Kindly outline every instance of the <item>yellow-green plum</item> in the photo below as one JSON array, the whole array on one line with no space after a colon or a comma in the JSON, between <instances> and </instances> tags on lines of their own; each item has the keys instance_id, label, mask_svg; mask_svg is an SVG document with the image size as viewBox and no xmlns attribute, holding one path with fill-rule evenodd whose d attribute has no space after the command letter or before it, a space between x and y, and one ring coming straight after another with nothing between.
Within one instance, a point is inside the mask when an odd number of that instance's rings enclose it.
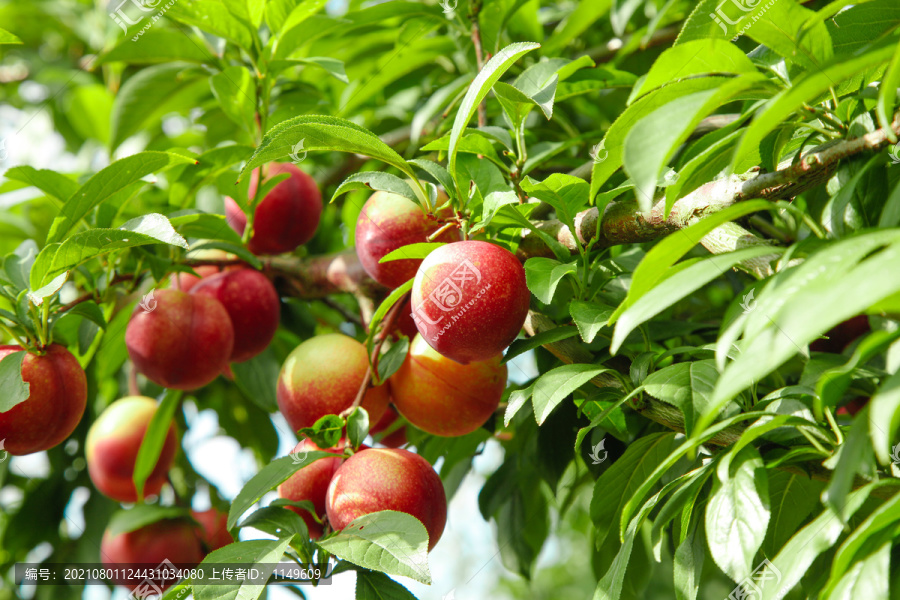
<instances>
[{"instance_id":1,"label":"yellow-green plum","mask_svg":"<svg viewBox=\"0 0 900 600\"><path fill-rule=\"evenodd\" d=\"M429 551L433 549L442 535L446 523L447 503L445 492L440 478L429 463L419 455L403 449L367 449L358 452L343 462L334 475L328 489L326 499L326 510L329 522L336 530L342 530L355 519L370 513L389 510L407 513L422 522L429 536Z\"/></svg>"},{"instance_id":2,"label":"yellow-green plum","mask_svg":"<svg viewBox=\"0 0 900 600\"><path fill-rule=\"evenodd\" d=\"M311 426L321 417L331 414L338 414L351 407L364 380L368 367L368 356L364 345L351 337L341 334L326 334L311 338L297 346L284 362L277 383L277 399L279 407L288 422L295 431ZM386 384L367 390L361 405L369 412L370 422L377 422L383 414L390 399Z\"/></svg>"},{"instance_id":3,"label":"yellow-green plum","mask_svg":"<svg viewBox=\"0 0 900 600\"><path fill-rule=\"evenodd\" d=\"M530 293L526 285L524 268L513 254L497 245L480 241L463 241L445 245L431 252L418 269L411 293L412 313L418 330L430 346L444 356L463 364L491 359L504 350L516 338L524 323L529 307Z\"/></svg>"},{"instance_id":4,"label":"yellow-green plum","mask_svg":"<svg viewBox=\"0 0 900 600\"><path fill-rule=\"evenodd\" d=\"M50 449L66 440L76 428L84 413L87 399L87 382L85 374L78 361L64 346L53 344L46 347L41 354L25 353L21 367L21 377L29 386L28 398L5 412L0 412L0 439L3 443L3 449L13 455L23 455ZM19 346L5 345L0 347L0 360L11 354L23 351ZM6 394L5 390L0 390L0 395Z\"/></svg>"},{"instance_id":5,"label":"yellow-green plum","mask_svg":"<svg viewBox=\"0 0 900 600\"><path fill-rule=\"evenodd\" d=\"M375 280L390 288L395 288L414 277L422 259L401 259L379 264L380 259L398 248L411 244L428 242L428 236L439 230L453 214L449 208L439 211L437 215L427 213L418 205L404 196L384 191L376 191L363 207L357 222L355 237L357 255L366 272ZM432 242L453 242L459 240L458 228L454 226L442 232ZM438 204L447 199L441 192Z\"/></svg>"},{"instance_id":6,"label":"yellow-green plum","mask_svg":"<svg viewBox=\"0 0 900 600\"><path fill-rule=\"evenodd\" d=\"M230 318L224 306L215 298L202 294L190 294L174 289L155 290L155 302L149 311L144 307L137 307L127 327L125 339L127 349L135 368L153 382L168 388L184 390L193 390L212 382L226 367L231 356L234 344L234 333Z\"/></svg>"},{"instance_id":7,"label":"yellow-green plum","mask_svg":"<svg viewBox=\"0 0 900 600\"><path fill-rule=\"evenodd\" d=\"M151 398L140 396L128 396L113 402L92 424L86 439L86 456L89 475L96 488L105 495L121 502L138 502L138 496L133 477L137 456L148 426L158 407L157 402ZM158 461L144 485L144 496L158 496L167 478L167 474L173 463L178 445L177 433L173 423L168 430Z\"/></svg>"},{"instance_id":8,"label":"yellow-green plum","mask_svg":"<svg viewBox=\"0 0 900 600\"><path fill-rule=\"evenodd\" d=\"M486 422L496 410L502 398L507 378L507 366L501 363L502 355L498 354L488 360L471 362L463 365L441 355L427 344L420 334L413 339L403 364L398 371L391 376L389 383L394 404L402 415L412 424L429 433L442 436L460 436L473 432Z\"/></svg>"}]
</instances>

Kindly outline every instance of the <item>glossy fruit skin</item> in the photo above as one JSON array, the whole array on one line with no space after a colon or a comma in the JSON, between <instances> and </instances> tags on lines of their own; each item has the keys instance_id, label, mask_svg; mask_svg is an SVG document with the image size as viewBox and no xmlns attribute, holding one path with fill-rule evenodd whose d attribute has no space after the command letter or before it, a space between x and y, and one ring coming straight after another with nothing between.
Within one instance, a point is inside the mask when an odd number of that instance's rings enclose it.
<instances>
[{"instance_id":1,"label":"glossy fruit skin","mask_svg":"<svg viewBox=\"0 0 900 600\"><path fill-rule=\"evenodd\" d=\"M314 337L300 344L287 358L282 367L277 384L277 399L279 407L288 422L295 431L311 426L320 418L329 414L338 414L352 405L363 381L368 367L368 358L365 346L354 339L342 334L327 334ZM383 414L389 401L387 384L368 389L361 406L369 412L370 422L376 422Z\"/></svg>"},{"instance_id":2,"label":"glossy fruit skin","mask_svg":"<svg viewBox=\"0 0 900 600\"><path fill-rule=\"evenodd\" d=\"M186 390L196 389L213 381L225 368L232 354L234 343L234 333L227 311L219 301L203 294L191 294L171 289L162 289L155 292L156 308L149 312L137 307L126 329L126 347L136 369L152 381L167 388Z\"/></svg>"},{"instance_id":3,"label":"glossy fruit skin","mask_svg":"<svg viewBox=\"0 0 900 600\"><path fill-rule=\"evenodd\" d=\"M428 461L418 455L403 449L369 449L358 452L346 460L336 472L329 486L326 499L326 509L330 524L337 530L342 530L353 520L363 515L384 510L393 510L410 514L422 522L429 534L429 551L433 549L442 535L446 523L447 511L447 501L442 482Z\"/></svg>"},{"instance_id":4,"label":"glossy fruit skin","mask_svg":"<svg viewBox=\"0 0 900 600\"><path fill-rule=\"evenodd\" d=\"M226 221L230 227L242 236L247 224L247 217L243 210L235 200L229 197L225 197L224 202L224 208Z\"/></svg>"},{"instance_id":5,"label":"glossy fruit skin","mask_svg":"<svg viewBox=\"0 0 900 600\"><path fill-rule=\"evenodd\" d=\"M429 345L444 356L463 364L491 359L504 350L519 334L528 312L530 293L526 285L524 268L512 253L496 245L480 241L464 241L446 245L432 252L420 266L413 285L411 298L414 318L418 329Z\"/></svg>"},{"instance_id":6,"label":"glossy fruit skin","mask_svg":"<svg viewBox=\"0 0 900 600\"><path fill-rule=\"evenodd\" d=\"M201 525L201 529L197 533L204 547L204 550L208 553L228 545L235 542L227 528L227 513L212 508L208 510L199 512L192 511L193 518Z\"/></svg>"},{"instance_id":7,"label":"glossy fruit skin","mask_svg":"<svg viewBox=\"0 0 900 600\"><path fill-rule=\"evenodd\" d=\"M254 213L253 233L247 247L256 255L273 255L292 251L311 240L315 233L320 220L323 206L320 191L314 179L291 163L274 163L269 166L268 174L270 178L283 173L289 173L289 177L275 186L256 207ZM257 192L251 181L250 198Z\"/></svg>"},{"instance_id":8,"label":"glossy fruit skin","mask_svg":"<svg viewBox=\"0 0 900 600\"><path fill-rule=\"evenodd\" d=\"M234 342L230 362L242 362L254 357L266 349L274 337L280 321L280 306L278 294L270 280L257 270L246 268L241 268L220 273L207 277L192 289L192 294L209 296L219 301L228 313L234 333Z\"/></svg>"},{"instance_id":9,"label":"glossy fruit skin","mask_svg":"<svg viewBox=\"0 0 900 600\"><path fill-rule=\"evenodd\" d=\"M398 337L400 333L411 340L419 333L412 315L412 306L410 298L400 310L399 314L397 315L393 332L394 337Z\"/></svg>"},{"instance_id":10,"label":"glossy fruit skin","mask_svg":"<svg viewBox=\"0 0 900 600\"><path fill-rule=\"evenodd\" d=\"M375 435L384 431L391 427L400 417L393 405L389 405L381 419L370 428L370 434ZM397 429L382 437L378 442L382 445L389 448L398 448L408 443L406 432L406 426Z\"/></svg>"},{"instance_id":11,"label":"glossy fruit skin","mask_svg":"<svg viewBox=\"0 0 900 600\"><path fill-rule=\"evenodd\" d=\"M461 436L475 431L485 423L496 410L502 398L507 379L507 366L500 363L503 357L501 353L485 361L477 361L464 365L443 356L430 347L419 334L413 340L406 358L398 371L391 376L389 383L394 404L402 415L411 423L426 432L441 436Z\"/></svg>"},{"instance_id":12,"label":"glossy fruit skin","mask_svg":"<svg viewBox=\"0 0 900 600\"><path fill-rule=\"evenodd\" d=\"M178 273L172 276L174 279L171 288L185 292L189 292L205 278L219 273L218 267L211 265L202 265L193 268L197 276L184 272Z\"/></svg>"},{"instance_id":13,"label":"glossy fruit skin","mask_svg":"<svg viewBox=\"0 0 900 600\"><path fill-rule=\"evenodd\" d=\"M4 443L4 450L13 455L24 455L49 449L62 443L72 434L84 414L87 397L87 380L83 370L75 357L64 346L53 344L46 348L43 356L28 353L23 359L21 371L23 380L29 384L29 396L25 401L0 414L0 438ZM0 359L23 349L19 346L3 345L0 349Z\"/></svg>"},{"instance_id":14,"label":"glossy fruit skin","mask_svg":"<svg viewBox=\"0 0 900 600\"><path fill-rule=\"evenodd\" d=\"M189 568L197 565L203 560L204 554L196 529L196 525L185 519L161 520L136 530L114 536L107 529L101 541L100 557L104 567L113 568L120 566L120 577L113 581L119 585L138 586L145 580L144 576L129 578L126 565L134 565L135 571L139 571L137 564L152 570L166 560L181 568ZM159 586L163 589L173 584L175 580L168 580L168 584Z\"/></svg>"},{"instance_id":15,"label":"glossy fruit skin","mask_svg":"<svg viewBox=\"0 0 900 600\"><path fill-rule=\"evenodd\" d=\"M157 402L151 398L140 396L129 396L116 401L104 410L91 426L86 439L86 456L90 478L98 491L119 502L133 503L139 500L133 481L134 469L140 447L150 422L158 407ZM174 461L178 446L177 432L173 423L169 428L157 464L145 482L144 497L157 496L166 482L168 473Z\"/></svg>"},{"instance_id":16,"label":"glossy fruit skin","mask_svg":"<svg viewBox=\"0 0 900 600\"><path fill-rule=\"evenodd\" d=\"M325 500L328 486L334 474L343 462L342 456L333 458L322 458L302 468L278 487L279 497L293 501L301 501L306 500L312 502L320 519L324 520L326 516ZM308 528L311 539L317 539L323 535L323 525L315 521L308 511L294 507L287 507L302 517ZM305 438L293 449L292 453L302 453L322 450L315 443ZM323 450L337 455L342 453L342 448L336 447Z\"/></svg>"},{"instance_id":17,"label":"glossy fruit skin","mask_svg":"<svg viewBox=\"0 0 900 600\"><path fill-rule=\"evenodd\" d=\"M445 209L436 216L426 214L419 205L400 195L378 190L369 199L363 207L357 222L355 237L357 254L366 272L375 280L389 288L395 288L414 277L422 259L407 259L379 263L380 259L395 250L409 244L429 242L428 237L443 226L444 220L452 216L452 210ZM449 243L460 240L458 229L454 227L443 232L432 241Z\"/></svg>"},{"instance_id":18,"label":"glossy fruit skin","mask_svg":"<svg viewBox=\"0 0 900 600\"><path fill-rule=\"evenodd\" d=\"M809 347L811 351L823 352L827 352L839 354L852 342L857 338L871 331L867 315L859 315L839 324L827 332L825 335L828 339L819 338L810 343Z\"/></svg>"},{"instance_id":19,"label":"glossy fruit skin","mask_svg":"<svg viewBox=\"0 0 900 600\"><path fill-rule=\"evenodd\" d=\"M837 409L836 414L841 415L847 415L854 416L868 404L871 398L865 397L856 397L843 406Z\"/></svg>"}]
</instances>

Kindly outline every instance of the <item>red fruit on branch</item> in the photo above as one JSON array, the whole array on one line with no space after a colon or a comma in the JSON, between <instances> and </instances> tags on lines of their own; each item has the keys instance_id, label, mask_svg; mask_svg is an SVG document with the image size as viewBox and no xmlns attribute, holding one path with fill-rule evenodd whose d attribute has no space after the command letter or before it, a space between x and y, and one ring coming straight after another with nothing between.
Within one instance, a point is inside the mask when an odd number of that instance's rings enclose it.
<instances>
[{"instance_id":1,"label":"red fruit on branch","mask_svg":"<svg viewBox=\"0 0 900 600\"><path fill-rule=\"evenodd\" d=\"M281 498L292 501L310 501L314 505L317 516L323 521L326 516L325 500L328 487L334 474L343 462L342 455L334 458L323 458L303 467L278 487L278 493ZM307 510L295 507L288 507L302 518L307 525L311 539L318 539L323 533L323 525L315 520ZM308 439L304 439L292 450L292 455L304 455L308 452L323 450L314 443ZM342 454L342 448L337 447L324 450L337 454Z\"/></svg>"},{"instance_id":2,"label":"red fruit on branch","mask_svg":"<svg viewBox=\"0 0 900 600\"><path fill-rule=\"evenodd\" d=\"M460 436L473 432L483 425L497 409L506 386L507 368L501 361L503 357L499 354L485 361L477 361L464 365L443 356L428 345L420 335L415 337L404 362L400 368L389 380L391 395L398 410L410 423L429 433L442 436Z\"/></svg>"},{"instance_id":3,"label":"red fruit on branch","mask_svg":"<svg viewBox=\"0 0 900 600\"><path fill-rule=\"evenodd\" d=\"M190 568L199 564L203 559L204 555L195 525L186 519L170 519L156 522L136 530L116 535L107 530L102 539L100 550L101 561L106 568L114 569L112 581L118 585L129 586L140 586L147 578L141 571L147 569L153 569L167 560L178 568ZM156 581L161 589L165 589L176 582L173 578L166 581Z\"/></svg>"},{"instance_id":4,"label":"red fruit on branch","mask_svg":"<svg viewBox=\"0 0 900 600\"><path fill-rule=\"evenodd\" d=\"M429 242L428 236L440 229L453 214L450 208L440 211L437 216L426 214L420 206L405 197L390 192L378 191L371 196L364 206L357 222L355 237L357 254L365 270L373 279L390 288L396 288L414 276L423 259L404 259L380 263L380 259L393 251L410 244ZM458 228L454 226L438 235L432 242L453 242L459 240Z\"/></svg>"},{"instance_id":5,"label":"red fruit on branch","mask_svg":"<svg viewBox=\"0 0 900 600\"><path fill-rule=\"evenodd\" d=\"M29 353L25 355L21 368L22 379L30 386L28 398L5 412L0 412L0 439L3 443L3 449L13 455L23 455L50 449L62 443L72 434L84 414L87 397L87 382L85 374L76 358L63 346L54 344L47 347L42 355ZM0 346L0 360L13 353L23 351L20 346Z\"/></svg>"},{"instance_id":6,"label":"red fruit on branch","mask_svg":"<svg viewBox=\"0 0 900 600\"><path fill-rule=\"evenodd\" d=\"M287 173L289 177L275 186L256 206L254 212L253 233L248 245L251 252L258 255L271 255L291 252L299 246L308 242L314 236L320 220L322 209L321 193L314 179L291 163L274 163L269 165L268 178ZM241 208L236 206L231 209L233 222L237 227L241 220L234 211L235 207L239 212ZM251 179L249 195L252 199L256 192L255 179Z\"/></svg>"},{"instance_id":7,"label":"red fruit on branch","mask_svg":"<svg viewBox=\"0 0 900 600\"><path fill-rule=\"evenodd\" d=\"M234 342L230 362L243 362L257 355L267 347L274 337L279 324L280 316L279 296L270 280L258 271L246 267L217 274L206 278L192 289L192 294L209 296L219 301L227 312L234 332Z\"/></svg>"},{"instance_id":8,"label":"red fruit on branch","mask_svg":"<svg viewBox=\"0 0 900 600\"><path fill-rule=\"evenodd\" d=\"M128 325L125 338L128 353L138 371L157 384L171 389L192 390L211 383L226 367L233 351L234 333L228 313L218 300L203 294L191 294L171 289L155 290L155 305L137 308Z\"/></svg>"},{"instance_id":9,"label":"red fruit on branch","mask_svg":"<svg viewBox=\"0 0 900 600\"><path fill-rule=\"evenodd\" d=\"M158 407L157 401L141 396L129 396L113 402L93 423L86 438L86 457L89 475L95 487L106 496L121 502L137 502L139 498L133 479L138 453L149 425ZM174 461L178 446L177 432L173 423L169 428L157 463L145 482L143 492L145 497L158 495L167 479L167 475Z\"/></svg>"},{"instance_id":10,"label":"red fruit on branch","mask_svg":"<svg viewBox=\"0 0 900 600\"><path fill-rule=\"evenodd\" d=\"M408 513L422 522L429 535L429 551L433 549L442 535L446 523L447 511L447 500L441 480L428 461L418 455L403 449L369 449L358 452L349 458L336 470L327 492L326 507L329 523L337 530L342 530L355 519L370 513L388 510Z\"/></svg>"},{"instance_id":11,"label":"red fruit on branch","mask_svg":"<svg viewBox=\"0 0 900 600\"><path fill-rule=\"evenodd\" d=\"M203 512L192 511L193 518L200 524L201 528L197 533L204 546L206 551L210 552L231 544L234 540L227 527L227 513L212 508Z\"/></svg>"},{"instance_id":12,"label":"red fruit on branch","mask_svg":"<svg viewBox=\"0 0 900 600\"><path fill-rule=\"evenodd\" d=\"M351 337L341 334L327 334L314 337L300 344L287 358L282 367L277 384L277 399L279 407L288 422L295 431L311 426L321 417L331 414L338 414L351 407L365 378L368 367L368 356L364 345ZM360 406L368 411L371 422L378 422L390 401L387 384L368 389Z\"/></svg>"},{"instance_id":13,"label":"red fruit on branch","mask_svg":"<svg viewBox=\"0 0 900 600\"><path fill-rule=\"evenodd\" d=\"M512 253L496 245L479 241L465 241L446 245L432 252L419 267L412 289L412 302L413 314L418 330L429 345L441 354L462 364L491 359L508 347L521 330L528 312L530 297L523 267Z\"/></svg>"}]
</instances>

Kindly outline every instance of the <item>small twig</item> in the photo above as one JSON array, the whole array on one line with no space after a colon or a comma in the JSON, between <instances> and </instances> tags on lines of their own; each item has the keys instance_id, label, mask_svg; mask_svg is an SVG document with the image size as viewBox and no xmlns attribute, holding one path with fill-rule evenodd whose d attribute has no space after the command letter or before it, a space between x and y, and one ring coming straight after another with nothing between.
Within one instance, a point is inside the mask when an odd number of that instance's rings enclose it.
<instances>
[{"instance_id":1,"label":"small twig","mask_svg":"<svg viewBox=\"0 0 900 600\"><path fill-rule=\"evenodd\" d=\"M321 302L339 313L347 320L364 329L364 324L361 317L348 309L339 303L328 297L320 299Z\"/></svg>"},{"instance_id":2,"label":"small twig","mask_svg":"<svg viewBox=\"0 0 900 600\"><path fill-rule=\"evenodd\" d=\"M471 5L470 19L472 24L471 37L475 51L476 63L478 72L481 72L484 64L484 56L478 21L478 15L481 9L481 0L474 0ZM477 112L478 118L478 126L483 128L486 124L486 107L484 102L479 103Z\"/></svg>"},{"instance_id":3,"label":"small twig","mask_svg":"<svg viewBox=\"0 0 900 600\"><path fill-rule=\"evenodd\" d=\"M65 312L84 302L97 299L95 291L92 291L81 296L61 307L58 311L60 313ZM109 285L111 286L128 281L134 280L136 275L130 274L122 274L113 278Z\"/></svg>"}]
</instances>

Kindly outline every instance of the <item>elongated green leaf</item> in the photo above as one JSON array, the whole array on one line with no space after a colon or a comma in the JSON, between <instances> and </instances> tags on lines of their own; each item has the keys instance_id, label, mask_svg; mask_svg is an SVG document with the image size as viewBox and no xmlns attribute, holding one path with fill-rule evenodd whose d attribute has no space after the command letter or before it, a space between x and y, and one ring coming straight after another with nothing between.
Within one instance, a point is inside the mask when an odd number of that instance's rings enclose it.
<instances>
[{"instance_id":1,"label":"elongated green leaf","mask_svg":"<svg viewBox=\"0 0 900 600\"><path fill-rule=\"evenodd\" d=\"M281 506L268 506L255 511L251 514L238 525L239 528L252 527L275 537L282 537L286 534L297 535L308 539L309 533L308 528L302 518L296 513Z\"/></svg>"},{"instance_id":2,"label":"elongated green leaf","mask_svg":"<svg viewBox=\"0 0 900 600\"><path fill-rule=\"evenodd\" d=\"M136 458L133 475L133 479L139 500L143 498L144 486L147 479L155 468L164 445L172 422L182 396L182 392L174 390L169 390L158 406L147 427Z\"/></svg>"},{"instance_id":3,"label":"elongated green leaf","mask_svg":"<svg viewBox=\"0 0 900 600\"><path fill-rule=\"evenodd\" d=\"M142 152L117 161L102 170L89 179L77 192L67 199L59 215L54 219L47 237L48 244L62 241L72 228L94 208L99 205L118 191L152 173L172 167L195 162L194 160L180 155L166 152Z\"/></svg>"},{"instance_id":4,"label":"elongated green leaf","mask_svg":"<svg viewBox=\"0 0 900 600\"><path fill-rule=\"evenodd\" d=\"M61 272L72 268L92 258L114 250L152 244L162 243L187 248L188 244L174 229L166 218L159 214L149 214L129 221L117 229L93 229L73 235L61 243L48 244L41 252L32 267L30 275L30 287L36 290L44 286Z\"/></svg>"},{"instance_id":5,"label":"elongated green leaf","mask_svg":"<svg viewBox=\"0 0 900 600\"><path fill-rule=\"evenodd\" d=\"M491 88L499 79L521 56L539 47L539 43L521 42L509 45L492 57L480 72L472 83L457 112L451 132L449 156L449 171L455 174L457 149L463 133L477 108L487 95Z\"/></svg>"},{"instance_id":6,"label":"elongated green leaf","mask_svg":"<svg viewBox=\"0 0 900 600\"><path fill-rule=\"evenodd\" d=\"M824 486L823 482L817 481L804 474L792 473L773 469L769 471L768 479L771 515L770 523L763 546L764 553L769 556L775 556L816 507L819 503L819 495Z\"/></svg>"},{"instance_id":7,"label":"elongated green leaf","mask_svg":"<svg viewBox=\"0 0 900 600\"><path fill-rule=\"evenodd\" d=\"M610 323L614 322L631 306L652 289L665 277L668 269L698 243L708 233L723 223L736 219L753 212L772 208L771 203L760 200L752 200L734 205L700 220L687 228L668 236L655 246L644 258L635 270L627 297L610 319Z\"/></svg>"},{"instance_id":8,"label":"elongated green leaf","mask_svg":"<svg viewBox=\"0 0 900 600\"><path fill-rule=\"evenodd\" d=\"M3 174L6 179L18 181L31 185L56 198L65 201L75 194L78 189L78 184L70 178L55 171L44 169L39 170L29 166L19 166L8 170Z\"/></svg>"},{"instance_id":9,"label":"elongated green leaf","mask_svg":"<svg viewBox=\"0 0 900 600\"><path fill-rule=\"evenodd\" d=\"M356 597L357 600L416 600L415 596L407 590L404 586L382 573L366 570L357 570Z\"/></svg>"},{"instance_id":10,"label":"elongated green leaf","mask_svg":"<svg viewBox=\"0 0 900 600\"><path fill-rule=\"evenodd\" d=\"M822 597L828 600L854 600L858 598L888 598L890 594L890 563L892 542L889 540L884 542L873 552L860 561L854 564L833 586L829 585L823 592Z\"/></svg>"},{"instance_id":11,"label":"elongated green leaf","mask_svg":"<svg viewBox=\"0 0 900 600\"><path fill-rule=\"evenodd\" d=\"M619 349L631 331L640 325L701 288L715 279L724 275L735 265L745 260L770 255L774 258L784 251L780 248L768 246L759 246L743 249L733 252L702 259L677 272L658 283L649 291L638 299L625 310L617 320L610 350L614 353Z\"/></svg>"},{"instance_id":12,"label":"elongated green leaf","mask_svg":"<svg viewBox=\"0 0 900 600\"><path fill-rule=\"evenodd\" d=\"M338 557L360 566L392 575L406 576L426 584L431 584L431 577L428 565L427 550L429 541L427 531L419 520L405 513L394 511L381 511L362 516L354 520L335 536L318 542L317 545Z\"/></svg>"},{"instance_id":13,"label":"elongated green leaf","mask_svg":"<svg viewBox=\"0 0 900 600\"><path fill-rule=\"evenodd\" d=\"M556 54L571 41L576 38L589 28L595 22L608 13L613 4L613 0L595 0L590 2L581 2L574 5L575 9L562 23L548 40L545 51L547 55L552 56Z\"/></svg>"},{"instance_id":14,"label":"elongated green leaf","mask_svg":"<svg viewBox=\"0 0 900 600\"><path fill-rule=\"evenodd\" d=\"M132 508L120 510L114 513L110 519L107 529L113 537L133 531L162 520L183 519L190 517L190 511L183 507L165 507L157 505L139 504Z\"/></svg>"},{"instance_id":15,"label":"elongated green leaf","mask_svg":"<svg viewBox=\"0 0 900 600\"><path fill-rule=\"evenodd\" d=\"M389 253L380 259L379 262L382 263L398 260L409 259L424 259L433 251L447 244L445 243L437 242L435 243L422 243L408 244Z\"/></svg>"},{"instance_id":16,"label":"elongated green leaf","mask_svg":"<svg viewBox=\"0 0 900 600\"><path fill-rule=\"evenodd\" d=\"M852 58L831 64L818 71L810 73L790 88L776 96L757 114L741 141L735 152L732 162L732 169L747 156L757 151L764 137L786 120L805 103L812 101L835 85L861 71L889 60L893 53L893 47L886 47Z\"/></svg>"},{"instance_id":17,"label":"elongated green leaf","mask_svg":"<svg viewBox=\"0 0 900 600\"><path fill-rule=\"evenodd\" d=\"M549 304L552 300L558 285L565 275L578 273L575 262L563 264L556 260L540 257L528 259L525 263L526 282L529 289L542 303Z\"/></svg>"},{"instance_id":18,"label":"elongated green leaf","mask_svg":"<svg viewBox=\"0 0 900 600\"><path fill-rule=\"evenodd\" d=\"M300 469L316 460L334 455L330 453L318 451L310 451L304 456L287 456L276 459L267 465L249 481L245 484L232 503L228 515L228 529L233 529L242 515L260 499L266 493L272 490L282 483Z\"/></svg>"},{"instance_id":19,"label":"elongated green leaf","mask_svg":"<svg viewBox=\"0 0 900 600\"><path fill-rule=\"evenodd\" d=\"M763 462L756 448L748 446L740 451L734 461L735 468L726 479L716 481L706 509L706 534L711 555L718 566L735 581L739 581L749 575L754 567L754 558L764 539L770 516L767 478Z\"/></svg>"},{"instance_id":20,"label":"elongated green leaf","mask_svg":"<svg viewBox=\"0 0 900 600\"><path fill-rule=\"evenodd\" d=\"M584 342L591 343L601 329L606 326L609 319L614 312L614 308L603 303L597 302L590 302L576 301L569 304L569 310L572 317Z\"/></svg>"},{"instance_id":21,"label":"elongated green leaf","mask_svg":"<svg viewBox=\"0 0 900 600\"><path fill-rule=\"evenodd\" d=\"M233 565L238 564L253 565L260 573L261 577L265 577L273 572L276 564L281 561L292 540L292 536L287 536L281 539L269 540L248 540L229 545L212 552L204 558L200 568L207 572L212 573L216 565L225 564ZM234 583L215 585L206 580L192 582L193 593L195 600L255 600L261 596L266 589L265 583L250 583L249 581L236 579Z\"/></svg>"},{"instance_id":22,"label":"elongated green leaf","mask_svg":"<svg viewBox=\"0 0 900 600\"><path fill-rule=\"evenodd\" d=\"M30 392L30 384L24 381L22 377L22 364L27 353L23 351L9 353L0 360L0 388L4 391L0 398L0 413L6 412L29 398Z\"/></svg>"},{"instance_id":23,"label":"elongated green leaf","mask_svg":"<svg viewBox=\"0 0 900 600\"><path fill-rule=\"evenodd\" d=\"M98 57L93 66L116 62L122 62L132 64L141 64L160 63L172 61L185 61L205 63L213 59L212 54L208 51L203 42L198 40L185 31L179 31L157 27L146 31L141 37L138 43L133 42L131 38L125 38L116 46Z\"/></svg>"},{"instance_id":24,"label":"elongated green leaf","mask_svg":"<svg viewBox=\"0 0 900 600\"><path fill-rule=\"evenodd\" d=\"M256 82L246 67L238 66L231 66L209 78L213 93L226 116L250 133L255 129L254 118L257 103L255 90Z\"/></svg>"},{"instance_id":25,"label":"elongated green leaf","mask_svg":"<svg viewBox=\"0 0 900 600\"><path fill-rule=\"evenodd\" d=\"M508 348L501 362L505 363L526 352L546 344L551 344L578 335L578 329L570 326L562 326L538 333L537 335L517 339Z\"/></svg>"},{"instance_id":26,"label":"elongated green leaf","mask_svg":"<svg viewBox=\"0 0 900 600\"><path fill-rule=\"evenodd\" d=\"M653 373L642 382L647 392L654 397L678 407L685 416L685 430L689 435L692 430L696 414L702 414L709 402L718 374L714 360L710 359L671 365Z\"/></svg>"},{"instance_id":27,"label":"elongated green leaf","mask_svg":"<svg viewBox=\"0 0 900 600\"><path fill-rule=\"evenodd\" d=\"M404 159L372 132L346 119L320 115L307 115L293 118L278 124L267 132L262 142L241 172L241 177L260 165L280 159L291 154L298 143L303 142L303 149L310 151L338 151L362 154L382 161L399 169L414 178L415 176L411 168Z\"/></svg>"},{"instance_id":28,"label":"elongated green leaf","mask_svg":"<svg viewBox=\"0 0 900 600\"><path fill-rule=\"evenodd\" d=\"M900 372L896 372L886 380L871 399L869 405L869 432L875 453L882 464L889 464L896 456L900 457L900 450L890 444L900 424Z\"/></svg>"},{"instance_id":29,"label":"elongated green leaf","mask_svg":"<svg viewBox=\"0 0 900 600\"><path fill-rule=\"evenodd\" d=\"M189 2L175 2L166 13L167 17L198 28L233 42L246 51L250 52L256 33L252 32L249 23L243 21L227 10L222 0L193 0Z\"/></svg>"},{"instance_id":30,"label":"elongated green leaf","mask_svg":"<svg viewBox=\"0 0 900 600\"><path fill-rule=\"evenodd\" d=\"M885 73L879 90L878 101L876 105L876 112L879 124L887 133L890 140L896 143L897 139L895 134L891 126L891 122L893 121L894 109L897 103L897 91L900 86L900 44L896 48L889 67Z\"/></svg>"},{"instance_id":31,"label":"elongated green leaf","mask_svg":"<svg viewBox=\"0 0 900 600\"><path fill-rule=\"evenodd\" d=\"M0 45L19 45L23 43L18 37L6 30L0 28Z\"/></svg>"},{"instance_id":32,"label":"elongated green leaf","mask_svg":"<svg viewBox=\"0 0 900 600\"><path fill-rule=\"evenodd\" d=\"M747 32L750 37L790 61L811 71L817 71L833 57L832 40L824 23L809 20L816 13L792 0L785 2L775 2L760 14L759 18L753 21Z\"/></svg>"},{"instance_id":33,"label":"elongated green leaf","mask_svg":"<svg viewBox=\"0 0 900 600\"><path fill-rule=\"evenodd\" d=\"M365 189L385 191L402 196L420 205L421 200L406 181L394 175L378 171L366 171L350 175L342 182L335 191L330 202L333 202L342 194L359 189Z\"/></svg>"},{"instance_id":34,"label":"elongated green leaf","mask_svg":"<svg viewBox=\"0 0 900 600\"><path fill-rule=\"evenodd\" d=\"M836 455L836 462L830 482L822 494L821 498L824 505L830 507L840 519L846 523L849 519L849 515L845 511L847 495L852 491L854 482L859 472L870 472L873 452L868 436L868 421L863 413L860 418L855 419Z\"/></svg>"},{"instance_id":35,"label":"elongated green leaf","mask_svg":"<svg viewBox=\"0 0 900 600\"><path fill-rule=\"evenodd\" d=\"M756 69L751 60L735 45L727 41L715 38L696 40L667 49L658 57L643 80L632 93L637 98L654 89L672 81L704 74L731 73L754 73Z\"/></svg>"},{"instance_id":36,"label":"elongated green leaf","mask_svg":"<svg viewBox=\"0 0 900 600\"><path fill-rule=\"evenodd\" d=\"M611 370L606 368L588 364L572 364L558 367L544 374L536 381L532 400L534 407L535 418L538 424L543 424L555 407L567 396L599 374Z\"/></svg>"}]
</instances>

